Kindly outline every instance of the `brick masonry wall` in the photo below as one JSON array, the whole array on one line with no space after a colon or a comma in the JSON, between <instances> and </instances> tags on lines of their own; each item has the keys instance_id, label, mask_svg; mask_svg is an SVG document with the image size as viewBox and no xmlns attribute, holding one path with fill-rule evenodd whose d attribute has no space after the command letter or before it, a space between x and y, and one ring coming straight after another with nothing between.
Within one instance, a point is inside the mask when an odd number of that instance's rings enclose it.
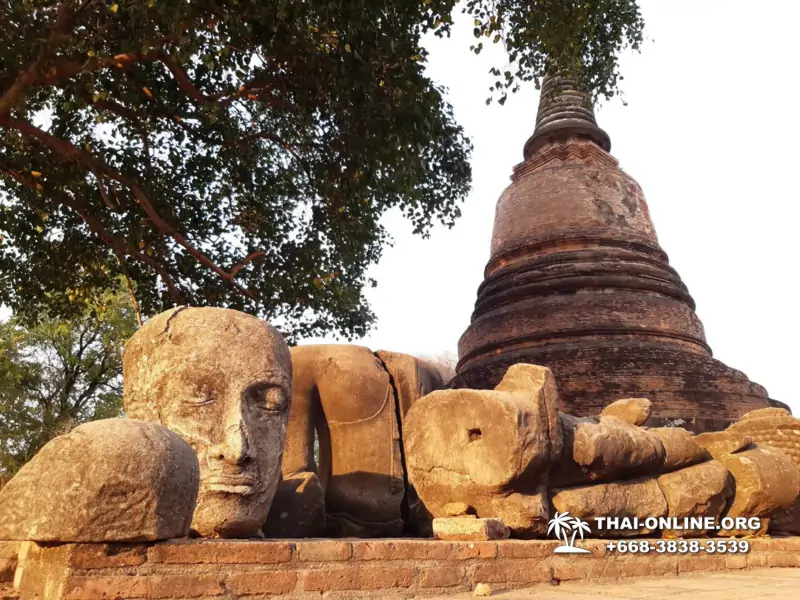
<instances>
[{"instance_id":1,"label":"brick masonry wall","mask_svg":"<svg viewBox=\"0 0 800 600\"><path fill-rule=\"evenodd\" d=\"M358 540L242 541L184 540L150 544L86 544L40 545L28 541L21 545L14 584L21 600L125 600L245 598L346 598L375 597L387 600L417 596L464 593L479 583L490 583L496 590L573 580L613 580L637 577L679 576L689 572L739 570L754 567L800 567L800 538L752 539L749 554L703 555L638 555L610 553L605 550L606 541L590 540L582 543L593 555L573 556L553 555L557 541L446 542L430 540Z\"/></svg>"}]
</instances>

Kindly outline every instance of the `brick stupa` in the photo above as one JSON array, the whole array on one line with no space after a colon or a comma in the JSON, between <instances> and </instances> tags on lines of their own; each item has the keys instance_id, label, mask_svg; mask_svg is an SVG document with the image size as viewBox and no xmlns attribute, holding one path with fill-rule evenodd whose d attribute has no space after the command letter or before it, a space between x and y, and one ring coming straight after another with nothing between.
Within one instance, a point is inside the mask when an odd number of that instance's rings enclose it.
<instances>
[{"instance_id":1,"label":"brick stupa","mask_svg":"<svg viewBox=\"0 0 800 600\"><path fill-rule=\"evenodd\" d=\"M659 245L642 190L610 154L610 138L597 124L589 98L565 78L548 78L544 81L534 135L524 145L524 161L514 168L512 182L497 202L490 258L479 290L472 322L459 341L459 361L453 387L494 388L510 365L522 362L549 366L557 378L563 411L577 415L595 415L607 404L620 398L645 397L654 402L650 425L675 424L699 431L720 429L746 412L769 405L766 389L712 357L691 295Z\"/></svg>"}]
</instances>

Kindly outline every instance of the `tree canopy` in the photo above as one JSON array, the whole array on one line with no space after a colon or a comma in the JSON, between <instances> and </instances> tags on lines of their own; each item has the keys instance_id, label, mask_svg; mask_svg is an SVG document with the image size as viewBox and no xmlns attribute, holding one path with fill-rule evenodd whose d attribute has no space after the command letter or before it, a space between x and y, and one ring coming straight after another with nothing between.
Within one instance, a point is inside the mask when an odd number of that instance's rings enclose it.
<instances>
[{"instance_id":1,"label":"tree canopy","mask_svg":"<svg viewBox=\"0 0 800 600\"><path fill-rule=\"evenodd\" d=\"M480 40L471 49L479 54L484 46L483 38L488 38L494 43L503 43L511 63L502 69L494 67L491 73L498 78L489 90L504 104L509 92L516 92L524 82L534 81L538 85L545 74L562 75L574 79L596 100L601 96L609 99L619 91L620 72L618 58L622 51L628 48L639 50L642 43L644 23L637 0L466 0L465 12L474 17L474 36Z\"/></svg>"},{"instance_id":2,"label":"tree canopy","mask_svg":"<svg viewBox=\"0 0 800 600\"><path fill-rule=\"evenodd\" d=\"M426 235L435 221L453 225L470 184L470 145L439 88L425 74L424 32L448 35L455 0L6 0L0 10L0 301L23 315L37 315L44 306L54 314L81 314L77 300L114 287L120 273L133 282L142 311L149 314L179 303L235 307L268 318L290 337L337 332L350 337L364 334L374 318L363 295L367 267L378 260L388 237L379 220L388 209L399 207L419 234ZM475 19L475 36L506 44L513 65L498 81L501 97L519 83L581 64L580 77L606 95L615 89L618 51L641 40L641 18L635 1L557 2L518 0L469 0L462 8Z\"/></svg>"},{"instance_id":3,"label":"tree canopy","mask_svg":"<svg viewBox=\"0 0 800 600\"><path fill-rule=\"evenodd\" d=\"M69 321L44 315L37 325L29 327L13 318L5 323L0 323L0 480L7 478L35 454L47 441L85 421L119 416L122 409L122 353L124 344L136 328L134 312L127 290L108 290L89 301L80 301L81 315Z\"/></svg>"}]
</instances>

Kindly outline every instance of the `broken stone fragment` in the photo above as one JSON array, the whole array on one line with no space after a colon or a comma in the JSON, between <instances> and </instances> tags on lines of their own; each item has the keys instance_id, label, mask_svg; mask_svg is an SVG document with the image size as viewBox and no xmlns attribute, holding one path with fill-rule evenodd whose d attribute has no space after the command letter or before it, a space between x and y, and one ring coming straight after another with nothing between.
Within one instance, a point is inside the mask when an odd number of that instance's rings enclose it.
<instances>
[{"instance_id":1,"label":"broken stone fragment","mask_svg":"<svg viewBox=\"0 0 800 600\"><path fill-rule=\"evenodd\" d=\"M718 458L744 450L753 444L753 439L748 435L728 429L723 431L709 432L703 433L695 436L694 440L697 444L706 449L713 458Z\"/></svg>"},{"instance_id":2,"label":"broken stone fragment","mask_svg":"<svg viewBox=\"0 0 800 600\"><path fill-rule=\"evenodd\" d=\"M709 452L695 441L695 436L685 429L678 427L661 427L647 429L660 440L665 450L665 457L662 469L663 473L682 469L691 465L711 460L711 456Z\"/></svg>"},{"instance_id":3,"label":"broken stone fragment","mask_svg":"<svg viewBox=\"0 0 800 600\"><path fill-rule=\"evenodd\" d=\"M623 399L612 403L604 408L601 413L601 417L606 416L613 416L633 425L639 426L644 425L650 416L651 404L650 399L638 398L632 398L630 399Z\"/></svg>"},{"instance_id":4,"label":"broken stone fragment","mask_svg":"<svg viewBox=\"0 0 800 600\"><path fill-rule=\"evenodd\" d=\"M458 502L454 503L447 503L443 508L444 514L450 517L457 517L474 515L474 509L467 504L462 502Z\"/></svg>"},{"instance_id":5,"label":"broken stone fragment","mask_svg":"<svg viewBox=\"0 0 800 600\"><path fill-rule=\"evenodd\" d=\"M262 529L266 537L275 538L304 538L318 536L324 532L326 525L324 492L317 474L306 472L296 474L283 479L279 485L266 522Z\"/></svg>"},{"instance_id":6,"label":"broken stone fragment","mask_svg":"<svg viewBox=\"0 0 800 600\"><path fill-rule=\"evenodd\" d=\"M435 539L451 541L485 541L509 538L510 533L509 529L499 518L475 518L471 519L458 517L445 517L433 519L433 532Z\"/></svg>"},{"instance_id":7,"label":"broken stone fragment","mask_svg":"<svg viewBox=\"0 0 800 600\"><path fill-rule=\"evenodd\" d=\"M651 477L634 480L597 484L578 487L553 490L552 505L557 512L566 512L589 523L593 535L601 537L619 537L634 536L652 533L655 529L649 529L644 526L644 521L649 517L659 518L666 516L668 509L667 501L656 479ZM638 518L641 526L637 529L623 529L599 527L594 518L598 517L629 519Z\"/></svg>"},{"instance_id":8,"label":"broken stone fragment","mask_svg":"<svg viewBox=\"0 0 800 600\"><path fill-rule=\"evenodd\" d=\"M560 487L584 483L623 480L660 472L665 459L665 449L659 438L647 430L629 423L615 416L601 416L598 423L588 419L579 419L566 415L559 415L565 442L565 448L561 459L553 468L551 475L554 486Z\"/></svg>"},{"instance_id":9,"label":"broken stone fragment","mask_svg":"<svg viewBox=\"0 0 800 600\"><path fill-rule=\"evenodd\" d=\"M714 518L717 523L725 510L733 492L733 480L728 470L718 461L710 461L658 476L657 481L666 499L668 507L667 516L676 519L690 518L695 517L699 519ZM709 530L694 528L676 530L662 530L662 536L670 538L703 536Z\"/></svg>"},{"instance_id":10,"label":"broken stone fragment","mask_svg":"<svg viewBox=\"0 0 800 600\"><path fill-rule=\"evenodd\" d=\"M788 508L796 501L800 487L800 473L789 458L779 450L765 446L758 446L738 453L721 456L718 460L729 470L735 481L734 495L724 515L731 518L744 517L759 517L766 523L766 518L775 511ZM720 530L719 535L741 535L750 531L726 531Z\"/></svg>"},{"instance_id":11,"label":"broken stone fragment","mask_svg":"<svg viewBox=\"0 0 800 600\"><path fill-rule=\"evenodd\" d=\"M199 466L194 450L177 434L158 424L126 419L108 419L87 423L47 443L0 491L0 540L48 542L105 542L150 541L188 536L199 489Z\"/></svg>"},{"instance_id":12,"label":"broken stone fragment","mask_svg":"<svg viewBox=\"0 0 800 600\"><path fill-rule=\"evenodd\" d=\"M561 431L557 420L555 380L548 368L522 364L511 367L495 390L477 390L461 389L436 391L420 399L408 412L404 425L406 455L409 479L423 503L434 517L449 517L444 506L457 502L472 506L479 518L498 517L517 535L529 537L544 533L549 519L545 494L549 468L561 453Z\"/></svg>"}]
</instances>

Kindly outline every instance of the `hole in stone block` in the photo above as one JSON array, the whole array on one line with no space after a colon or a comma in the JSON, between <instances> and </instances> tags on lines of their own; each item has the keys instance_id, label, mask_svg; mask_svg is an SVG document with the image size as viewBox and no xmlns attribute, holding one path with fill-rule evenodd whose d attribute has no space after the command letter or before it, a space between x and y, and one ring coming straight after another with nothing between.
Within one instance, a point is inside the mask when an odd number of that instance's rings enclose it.
<instances>
[{"instance_id":1,"label":"hole in stone block","mask_svg":"<svg viewBox=\"0 0 800 600\"><path fill-rule=\"evenodd\" d=\"M480 440L482 436L482 433L480 429L470 429L468 432L468 437L470 442L472 442Z\"/></svg>"}]
</instances>

